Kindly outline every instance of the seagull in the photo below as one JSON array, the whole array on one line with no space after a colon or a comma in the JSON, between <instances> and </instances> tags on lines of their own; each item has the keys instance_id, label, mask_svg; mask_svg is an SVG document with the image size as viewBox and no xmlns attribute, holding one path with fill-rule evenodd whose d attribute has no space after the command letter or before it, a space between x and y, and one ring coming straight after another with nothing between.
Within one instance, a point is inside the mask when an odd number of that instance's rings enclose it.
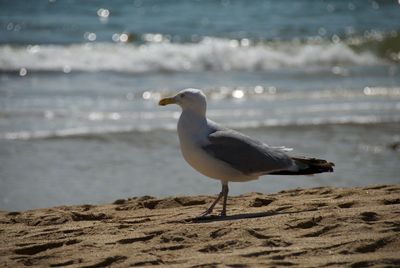
<instances>
[{"instance_id":1,"label":"seagull","mask_svg":"<svg viewBox=\"0 0 400 268\"><path fill-rule=\"evenodd\" d=\"M171 104L178 104L182 110L177 126L181 152L185 160L198 172L206 176L220 181L223 186L218 196L208 209L202 213L201 217L211 214L216 204L223 198L223 205L220 217L226 216L226 208L229 189L228 182L241 182L255 180L264 175L309 175L317 173L332 172L334 164L325 160L300 156L290 156L287 152L292 149L284 147L273 147L234 130L224 127L212 121L206 117L207 100L205 95L201 90L189 88L178 92L175 96L161 99L158 105L163 106Z\"/></svg>"}]
</instances>

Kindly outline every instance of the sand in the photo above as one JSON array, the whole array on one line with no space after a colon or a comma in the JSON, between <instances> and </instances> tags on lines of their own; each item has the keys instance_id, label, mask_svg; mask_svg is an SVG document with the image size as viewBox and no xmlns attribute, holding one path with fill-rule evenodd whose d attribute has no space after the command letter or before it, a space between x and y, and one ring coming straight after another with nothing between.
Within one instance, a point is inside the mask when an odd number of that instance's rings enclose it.
<instances>
[{"instance_id":1,"label":"sand","mask_svg":"<svg viewBox=\"0 0 400 268\"><path fill-rule=\"evenodd\" d=\"M116 200L113 204L95 205L65 206L21 212L0 212L0 267L38 266L43 267L142 267L146 266L173 267L257 267L290 266L313 267L389 267L400 266L400 185L383 185L348 189L324 187L320 188L288 190L273 194L251 193L229 198L228 203L228 217L223 219L213 216L203 219L196 218L215 197L205 196L157 198L147 196Z\"/></svg>"}]
</instances>

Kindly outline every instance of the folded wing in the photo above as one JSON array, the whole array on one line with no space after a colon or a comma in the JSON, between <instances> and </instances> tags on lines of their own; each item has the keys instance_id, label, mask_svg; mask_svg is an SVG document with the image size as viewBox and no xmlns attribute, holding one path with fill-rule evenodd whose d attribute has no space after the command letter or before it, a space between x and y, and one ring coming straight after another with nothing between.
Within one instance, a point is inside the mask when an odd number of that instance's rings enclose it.
<instances>
[{"instance_id":1,"label":"folded wing","mask_svg":"<svg viewBox=\"0 0 400 268\"><path fill-rule=\"evenodd\" d=\"M208 135L208 143L201 148L207 152L207 153L220 160L228 164L232 167L238 170L244 174L265 174L277 171L288 169L294 165L293 160L286 154L282 148L273 148L238 132L227 129L221 129L223 130L218 130Z\"/></svg>"}]
</instances>

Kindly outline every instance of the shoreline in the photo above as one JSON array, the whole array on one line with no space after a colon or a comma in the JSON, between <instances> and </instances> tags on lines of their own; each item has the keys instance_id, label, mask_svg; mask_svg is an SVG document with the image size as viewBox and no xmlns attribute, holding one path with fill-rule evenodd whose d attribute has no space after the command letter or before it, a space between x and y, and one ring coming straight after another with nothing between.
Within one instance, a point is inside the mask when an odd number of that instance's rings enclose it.
<instances>
[{"instance_id":1,"label":"shoreline","mask_svg":"<svg viewBox=\"0 0 400 268\"><path fill-rule=\"evenodd\" d=\"M222 218L213 216L200 219L196 218L212 201L215 196L184 196L161 198L146 196L115 200L114 204L65 206L14 212L0 211L0 267L44 266L49 267L140 267L144 266L195 267L227 267L282 266L335 267L340 266L363 267L400 266L400 184L349 188L320 187L316 188L287 190L272 194L250 193L228 198L228 217ZM222 205L217 205L214 215L218 214Z\"/></svg>"}]
</instances>

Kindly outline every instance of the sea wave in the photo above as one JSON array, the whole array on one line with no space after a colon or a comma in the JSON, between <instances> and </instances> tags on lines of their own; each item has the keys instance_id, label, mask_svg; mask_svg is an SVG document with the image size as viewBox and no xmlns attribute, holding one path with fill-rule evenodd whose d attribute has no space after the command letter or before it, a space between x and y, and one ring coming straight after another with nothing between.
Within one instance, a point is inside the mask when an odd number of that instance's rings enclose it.
<instances>
[{"instance_id":1,"label":"sea wave","mask_svg":"<svg viewBox=\"0 0 400 268\"><path fill-rule=\"evenodd\" d=\"M146 133L158 131L171 131L176 129L176 122L161 124L156 127L147 125L125 126L107 126L70 128L54 130L17 131L0 133L0 140L31 140L64 139L78 139L109 140L115 135L138 133ZM320 117L316 116L307 118L288 119L272 118L264 120L244 120L223 124L229 127L239 130L244 129L255 129L269 127L302 127L313 126L336 125L364 125L400 123L400 116L396 115L385 116L367 115L338 115L330 117Z\"/></svg>"},{"instance_id":2,"label":"sea wave","mask_svg":"<svg viewBox=\"0 0 400 268\"><path fill-rule=\"evenodd\" d=\"M204 90L209 102L208 116L213 119L227 126L238 128L280 127L335 124L365 124L400 123L400 88L372 87L367 87L357 90L336 90L306 91L282 91L272 87L257 86L248 88L242 87L224 87ZM45 107L41 110L21 107L17 105L13 108L0 109L0 117L3 123L0 133L0 140L21 140L63 138L86 138L133 132L150 132L160 130L170 130L176 128L176 121L179 117L180 111L174 108L160 111L156 109L142 110L115 109L111 111L105 111L98 107L80 110ZM151 106L155 107L162 96L173 95L172 91L146 91L132 100L153 102ZM26 118L39 123L31 129L26 127ZM66 128L67 125L76 125L72 128ZM146 99L140 99L140 95L145 95ZM125 107L121 101L121 107Z\"/></svg>"},{"instance_id":3,"label":"sea wave","mask_svg":"<svg viewBox=\"0 0 400 268\"><path fill-rule=\"evenodd\" d=\"M140 44L92 43L65 45L36 45L22 46L4 45L0 46L0 71L7 72L19 72L23 74L30 72L51 71L68 73L74 71L94 72L99 71L109 71L135 73L162 72L194 72L211 70L216 71L228 71L232 70L247 71L260 71L291 67L296 68L311 66L353 66L366 66L383 64L386 60L367 50L354 48L354 44L347 44L343 42L275 42L256 43L247 39L235 40L206 37L196 43L149 42Z\"/></svg>"}]
</instances>

